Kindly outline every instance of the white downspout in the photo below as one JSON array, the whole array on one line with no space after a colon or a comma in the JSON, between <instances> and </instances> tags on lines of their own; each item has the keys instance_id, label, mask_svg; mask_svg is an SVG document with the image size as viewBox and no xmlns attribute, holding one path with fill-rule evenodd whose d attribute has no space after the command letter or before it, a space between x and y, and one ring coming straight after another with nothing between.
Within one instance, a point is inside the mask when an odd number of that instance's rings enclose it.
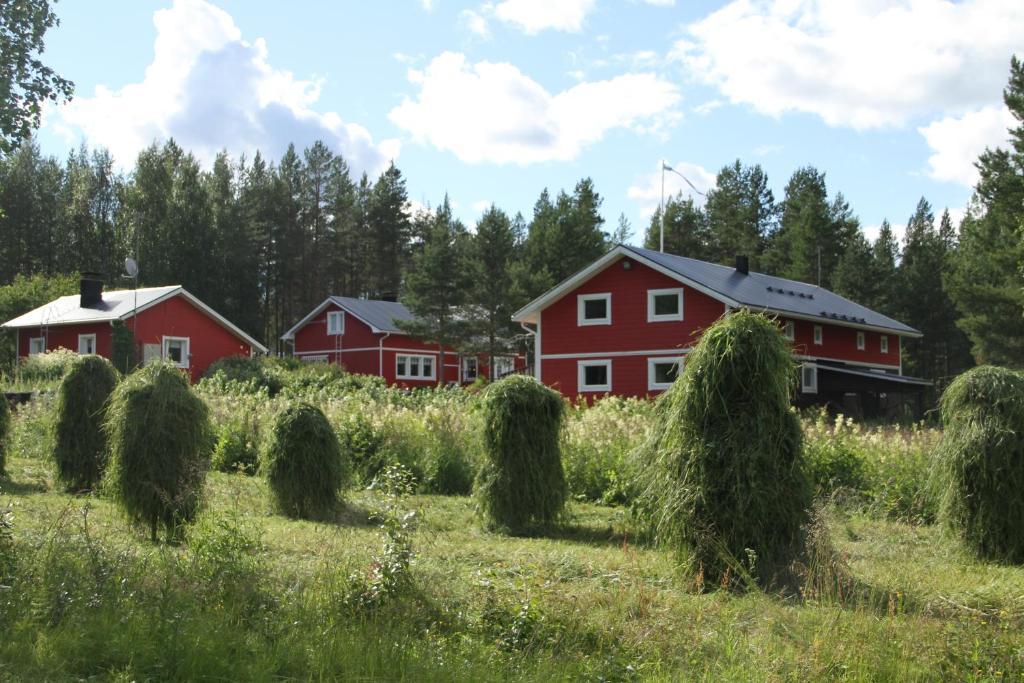
<instances>
[{"instance_id":1,"label":"white downspout","mask_svg":"<svg viewBox=\"0 0 1024 683\"><path fill-rule=\"evenodd\" d=\"M383 371L383 343L385 339L391 336L391 332L387 332L380 338L379 343L379 376L384 378Z\"/></svg>"},{"instance_id":2,"label":"white downspout","mask_svg":"<svg viewBox=\"0 0 1024 683\"><path fill-rule=\"evenodd\" d=\"M521 328L534 337L535 353L534 351L535 361L535 367L534 376L539 382L541 378L540 357L540 324L538 320L537 329L535 330L527 327L526 323L520 323Z\"/></svg>"}]
</instances>

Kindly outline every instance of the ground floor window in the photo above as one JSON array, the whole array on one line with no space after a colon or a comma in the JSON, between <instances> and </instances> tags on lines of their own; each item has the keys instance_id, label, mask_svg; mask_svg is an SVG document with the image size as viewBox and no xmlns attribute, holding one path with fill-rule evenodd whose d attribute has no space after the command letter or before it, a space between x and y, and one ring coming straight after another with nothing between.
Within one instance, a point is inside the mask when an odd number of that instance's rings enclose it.
<instances>
[{"instance_id":1,"label":"ground floor window","mask_svg":"<svg viewBox=\"0 0 1024 683\"><path fill-rule=\"evenodd\" d=\"M96 334L80 334L78 337L78 353L84 355L96 354Z\"/></svg>"},{"instance_id":2,"label":"ground floor window","mask_svg":"<svg viewBox=\"0 0 1024 683\"><path fill-rule=\"evenodd\" d=\"M40 354L45 352L45 337L34 337L29 339L29 355L33 355Z\"/></svg>"},{"instance_id":3,"label":"ground floor window","mask_svg":"<svg viewBox=\"0 0 1024 683\"><path fill-rule=\"evenodd\" d=\"M475 357L467 356L462 358L461 369L463 382L472 382L478 377L478 359Z\"/></svg>"},{"instance_id":4,"label":"ground floor window","mask_svg":"<svg viewBox=\"0 0 1024 683\"><path fill-rule=\"evenodd\" d=\"M435 365L433 356L397 354L396 357L396 377L400 379L435 380Z\"/></svg>"},{"instance_id":5,"label":"ground floor window","mask_svg":"<svg viewBox=\"0 0 1024 683\"><path fill-rule=\"evenodd\" d=\"M179 337L164 337L163 342L162 355L163 359L172 363L177 367L182 368L189 368L190 351L189 349L190 343L189 338Z\"/></svg>"},{"instance_id":6,"label":"ground floor window","mask_svg":"<svg viewBox=\"0 0 1024 683\"><path fill-rule=\"evenodd\" d=\"M668 389L681 373L684 361L682 357L676 358L652 358L648 359L648 389L652 391Z\"/></svg>"},{"instance_id":7,"label":"ground floor window","mask_svg":"<svg viewBox=\"0 0 1024 683\"><path fill-rule=\"evenodd\" d=\"M578 392L610 392L612 388L612 360L588 360L578 362Z\"/></svg>"},{"instance_id":8,"label":"ground floor window","mask_svg":"<svg viewBox=\"0 0 1024 683\"><path fill-rule=\"evenodd\" d=\"M803 365L801 368L801 391L804 393L808 393L817 394L817 374L818 368L814 365Z\"/></svg>"},{"instance_id":9,"label":"ground floor window","mask_svg":"<svg viewBox=\"0 0 1024 683\"><path fill-rule=\"evenodd\" d=\"M300 357L303 362L310 363L328 363L329 359L327 354L315 354L311 355L304 355Z\"/></svg>"},{"instance_id":10,"label":"ground floor window","mask_svg":"<svg viewBox=\"0 0 1024 683\"><path fill-rule=\"evenodd\" d=\"M498 356L493 357L493 364L491 368L491 375L492 379L499 379L514 372L515 370L515 361L514 357Z\"/></svg>"}]
</instances>

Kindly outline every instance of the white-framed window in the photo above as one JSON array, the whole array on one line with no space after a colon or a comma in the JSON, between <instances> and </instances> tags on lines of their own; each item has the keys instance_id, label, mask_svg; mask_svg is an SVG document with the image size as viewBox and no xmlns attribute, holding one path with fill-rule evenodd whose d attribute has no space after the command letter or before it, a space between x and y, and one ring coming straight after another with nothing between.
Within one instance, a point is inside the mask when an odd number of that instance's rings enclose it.
<instances>
[{"instance_id":1,"label":"white-framed window","mask_svg":"<svg viewBox=\"0 0 1024 683\"><path fill-rule=\"evenodd\" d=\"M866 346L865 339L865 333L858 331L856 338L856 346L857 350L861 351L865 350Z\"/></svg>"},{"instance_id":2,"label":"white-framed window","mask_svg":"<svg viewBox=\"0 0 1024 683\"><path fill-rule=\"evenodd\" d=\"M888 353L889 347L889 341L887 335L880 335L880 351L884 354Z\"/></svg>"},{"instance_id":3,"label":"white-framed window","mask_svg":"<svg viewBox=\"0 0 1024 683\"><path fill-rule=\"evenodd\" d=\"M786 338L790 341L795 341L795 323L792 321L786 321L784 325L784 333Z\"/></svg>"},{"instance_id":4,"label":"white-framed window","mask_svg":"<svg viewBox=\"0 0 1024 683\"><path fill-rule=\"evenodd\" d=\"M593 325L611 325L611 293L601 293L599 294L586 294L577 296L578 308L578 326Z\"/></svg>"},{"instance_id":5,"label":"white-framed window","mask_svg":"<svg viewBox=\"0 0 1024 683\"><path fill-rule=\"evenodd\" d=\"M96 334L78 334L78 353L82 355L91 355L96 353Z\"/></svg>"},{"instance_id":6,"label":"white-framed window","mask_svg":"<svg viewBox=\"0 0 1024 683\"><path fill-rule=\"evenodd\" d=\"M813 332L813 343L816 345L823 345L823 329L821 325L814 325Z\"/></svg>"},{"instance_id":7,"label":"white-framed window","mask_svg":"<svg viewBox=\"0 0 1024 683\"><path fill-rule=\"evenodd\" d=\"M46 349L45 338L43 337L33 337L29 339L29 355L35 355L44 353Z\"/></svg>"},{"instance_id":8,"label":"white-framed window","mask_svg":"<svg viewBox=\"0 0 1024 683\"><path fill-rule=\"evenodd\" d=\"M398 354L396 357L396 377L399 379L434 380L436 378L435 369L436 366L434 357L429 355L418 355Z\"/></svg>"},{"instance_id":9,"label":"white-framed window","mask_svg":"<svg viewBox=\"0 0 1024 683\"><path fill-rule=\"evenodd\" d=\"M172 337L164 336L162 346L162 356L164 360L172 362L176 366L180 368L188 368L190 357L190 342L189 338L181 337Z\"/></svg>"},{"instance_id":10,"label":"white-framed window","mask_svg":"<svg viewBox=\"0 0 1024 683\"><path fill-rule=\"evenodd\" d=\"M464 356L461 363L462 381L465 382L472 382L478 377L478 359L474 356Z\"/></svg>"},{"instance_id":11,"label":"white-framed window","mask_svg":"<svg viewBox=\"0 0 1024 683\"><path fill-rule=\"evenodd\" d=\"M578 361L578 392L610 392L612 388L612 360L590 360Z\"/></svg>"},{"instance_id":12,"label":"white-framed window","mask_svg":"<svg viewBox=\"0 0 1024 683\"><path fill-rule=\"evenodd\" d=\"M491 379L499 379L515 371L515 358L506 356L497 356L493 358L493 364L491 368Z\"/></svg>"},{"instance_id":13,"label":"white-framed window","mask_svg":"<svg viewBox=\"0 0 1024 683\"><path fill-rule=\"evenodd\" d=\"M661 289L647 290L647 322L676 321L682 321L684 317L683 288L670 288L668 289Z\"/></svg>"},{"instance_id":14,"label":"white-framed window","mask_svg":"<svg viewBox=\"0 0 1024 683\"><path fill-rule=\"evenodd\" d=\"M648 371L648 390L652 391L668 389L681 373L684 365L684 358L661 357L659 358L649 358L647 363Z\"/></svg>"},{"instance_id":15,"label":"white-framed window","mask_svg":"<svg viewBox=\"0 0 1024 683\"><path fill-rule=\"evenodd\" d=\"M344 311L329 311L327 314L327 335L340 335L344 334L344 326L345 322Z\"/></svg>"},{"instance_id":16,"label":"white-framed window","mask_svg":"<svg viewBox=\"0 0 1024 683\"><path fill-rule=\"evenodd\" d=\"M324 364L328 363L329 359L327 354L314 354L310 355L303 355L299 357L303 362L308 363L320 363Z\"/></svg>"},{"instance_id":17,"label":"white-framed window","mask_svg":"<svg viewBox=\"0 0 1024 683\"><path fill-rule=\"evenodd\" d=\"M817 389L818 367L815 365L806 364L801 366L801 392L808 393L817 394Z\"/></svg>"}]
</instances>

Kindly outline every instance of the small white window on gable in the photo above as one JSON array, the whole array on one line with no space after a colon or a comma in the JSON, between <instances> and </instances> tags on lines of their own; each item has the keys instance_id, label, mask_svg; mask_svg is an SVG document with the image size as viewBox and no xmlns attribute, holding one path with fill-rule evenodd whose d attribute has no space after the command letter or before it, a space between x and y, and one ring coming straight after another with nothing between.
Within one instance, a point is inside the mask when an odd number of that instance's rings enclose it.
<instances>
[{"instance_id":1,"label":"small white window on gable","mask_svg":"<svg viewBox=\"0 0 1024 683\"><path fill-rule=\"evenodd\" d=\"M611 325L611 293L601 293L599 294L586 294L577 296L578 308L578 326L593 325Z\"/></svg>"},{"instance_id":2,"label":"small white window on gable","mask_svg":"<svg viewBox=\"0 0 1024 683\"><path fill-rule=\"evenodd\" d=\"M801 367L801 391L804 393L817 394L818 366L807 364Z\"/></svg>"},{"instance_id":3,"label":"small white window on gable","mask_svg":"<svg viewBox=\"0 0 1024 683\"><path fill-rule=\"evenodd\" d=\"M823 345L823 328L819 325L814 325L814 333L813 341L815 345Z\"/></svg>"},{"instance_id":4,"label":"small white window on gable","mask_svg":"<svg viewBox=\"0 0 1024 683\"><path fill-rule=\"evenodd\" d=\"M888 353L889 348L888 337L887 335L880 335L880 351L884 354Z\"/></svg>"},{"instance_id":5,"label":"small white window on gable","mask_svg":"<svg viewBox=\"0 0 1024 683\"><path fill-rule=\"evenodd\" d=\"M329 311L327 314L327 335L339 335L344 334L344 324L345 320L343 311Z\"/></svg>"},{"instance_id":6,"label":"small white window on gable","mask_svg":"<svg viewBox=\"0 0 1024 683\"><path fill-rule=\"evenodd\" d=\"M784 332L786 339L791 341L795 341L795 323L792 321L786 321L784 328Z\"/></svg>"},{"instance_id":7,"label":"small white window on gable","mask_svg":"<svg viewBox=\"0 0 1024 683\"><path fill-rule=\"evenodd\" d=\"M493 365L491 368L491 378L497 380L515 372L515 358L506 356L496 356L493 360Z\"/></svg>"},{"instance_id":8,"label":"small white window on gable","mask_svg":"<svg viewBox=\"0 0 1024 683\"><path fill-rule=\"evenodd\" d=\"M666 390L671 387L673 383L678 377L681 374L684 362L684 358L681 357L677 358L648 358L648 391Z\"/></svg>"},{"instance_id":9,"label":"small white window on gable","mask_svg":"<svg viewBox=\"0 0 1024 683\"><path fill-rule=\"evenodd\" d=\"M96 334L78 334L78 353L82 355L91 355L96 353Z\"/></svg>"},{"instance_id":10,"label":"small white window on gable","mask_svg":"<svg viewBox=\"0 0 1024 683\"><path fill-rule=\"evenodd\" d=\"M163 359L172 363L177 367L182 368L188 368L190 356L190 342L189 338L179 337L163 337Z\"/></svg>"},{"instance_id":11,"label":"small white window on gable","mask_svg":"<svg viewBox=\"0 0 1024 683\"><path fill-rule=\"evenodd\" d=\"M44 337L34 337L29 339L29 355L35 355L44 353L46 348Z\"/></svg>"},{"instance_id":12,"label":"small white window on gable","mask_svg":"<svg viewBox=\"0 0 1024 683\"><path fill-rule=\"evenodd\" d=\"M866 347L865 340L865 332L857 332L856 341L856 346L857 350L863 351Z\"/></svg>"},{"instance_id":13,"label":"small white window on gable","mask_svg":"<svg viewBox=\"0 0 1024 683\"><path fill-rule=\"evenodd\" d=\"M612 388L612 360L588 360L578 362L578 392L610 392Z\"/></svg>"},{"instance_id":14,"label":"small white window on gable","mask_svg":"<svg viewBox=\"0 0 1024 683\"><path fill-rule=\"evenodd\" d=\"M676 321L684 320L683 309L683 288L671 288L669 289L660 289L648 290L647 309L647 322Z\"/></svg>"}]
</instances>

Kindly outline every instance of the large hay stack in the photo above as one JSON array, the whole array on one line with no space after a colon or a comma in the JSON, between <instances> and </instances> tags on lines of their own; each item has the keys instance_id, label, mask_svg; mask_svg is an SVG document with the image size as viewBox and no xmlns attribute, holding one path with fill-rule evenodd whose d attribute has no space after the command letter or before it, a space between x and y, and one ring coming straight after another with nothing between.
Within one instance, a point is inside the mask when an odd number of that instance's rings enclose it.
<instances>
[{"instance_id":1,"label":"large hay stack","mask_svg":"<svg viewBox=\"0 0 1024 683\"><path fill-rule=\"evenodd\" d=\"M62 380L58 390L56 408L54 456L59 481L70 491L92 490L101 480L107 459L107 440L103 427L109 398L118 382L118 373L109 361L97 355L86 355L76 360Z\"/></svg>"}]
</instances>

